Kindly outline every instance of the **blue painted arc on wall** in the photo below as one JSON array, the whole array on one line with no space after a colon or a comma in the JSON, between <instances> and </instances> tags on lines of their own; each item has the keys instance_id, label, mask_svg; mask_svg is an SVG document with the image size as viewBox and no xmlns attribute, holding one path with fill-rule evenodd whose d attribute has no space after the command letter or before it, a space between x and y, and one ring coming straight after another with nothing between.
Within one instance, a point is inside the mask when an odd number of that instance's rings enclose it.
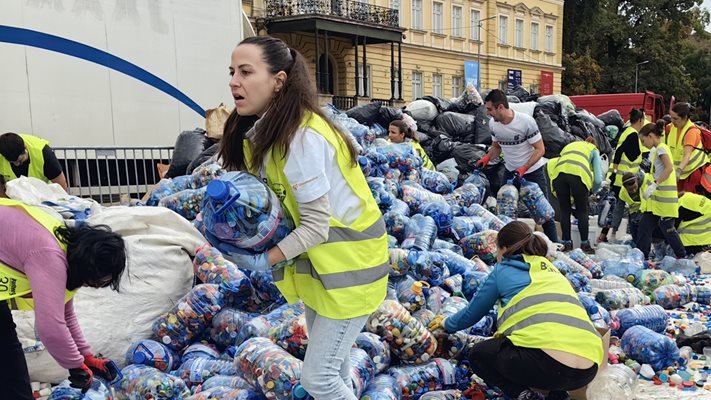
<instances>
[{"instance_id":1,"label":"blue painted arc on wall","mask_svg":"<svg viewBox=\"0 0 711 400\"><path fill-rule=\"evenodd\" d=\"M122 73L147 84L163 92L179 101L203 117L205 116L205 110L194 101L171 84L142 68L128 61L104 51L85 44L57 36L29 29L10 26L0 25L0 42L22 45L44 49L92 62Z\"/></svg>"}]
</instances>

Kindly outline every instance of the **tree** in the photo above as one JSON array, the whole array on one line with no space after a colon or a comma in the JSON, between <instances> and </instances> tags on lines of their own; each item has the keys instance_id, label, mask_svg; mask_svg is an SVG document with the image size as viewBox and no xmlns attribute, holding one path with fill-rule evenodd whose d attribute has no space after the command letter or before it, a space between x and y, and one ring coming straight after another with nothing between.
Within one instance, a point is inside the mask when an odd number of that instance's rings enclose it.
<instances>
[{"instance_id":1,"label":"tree","mask_svg":"<svg viewBox=\"0 0 711 400\"><path fill-rule=\"evenodd\" d=\"M562 86L567 89L566 93L571 95L588 94L595 94L600 83L600 67L595 60L589 54L579 55L573 53L563 55L563 67L565 68L562 75Z\"/></svg>"}]
</instances>

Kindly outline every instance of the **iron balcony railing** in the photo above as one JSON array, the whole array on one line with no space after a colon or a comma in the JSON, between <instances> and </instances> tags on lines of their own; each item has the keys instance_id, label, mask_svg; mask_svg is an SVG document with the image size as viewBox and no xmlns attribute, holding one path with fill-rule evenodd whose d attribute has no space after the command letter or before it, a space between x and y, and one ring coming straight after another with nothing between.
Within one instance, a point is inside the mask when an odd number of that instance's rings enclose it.
<instances>
[{"instance_id":1,"label":"iron balcony railing","mask_svg":"<svg viewBox=\"0 0 711 400\"><path fill-rule=\"evenodd\" d=\"M341 111L345 111L350 109L356 106L357 102L355 97L351 96L333 96L332 102L335 107Z\"/></svg>"},{"instance_id":2,"label":"iron balcony railing","mask_svg":"<svg viewBox=\"0 0 711 400\"><path fill-rule=\"evenodd\" d=\"M399 10L363 3L359 1L339 0L268 0L266 10L268 19L283 17L311 15L324 15L344 18L349 20L393 27L399 27Z\"/></svg>"}]
</instances>

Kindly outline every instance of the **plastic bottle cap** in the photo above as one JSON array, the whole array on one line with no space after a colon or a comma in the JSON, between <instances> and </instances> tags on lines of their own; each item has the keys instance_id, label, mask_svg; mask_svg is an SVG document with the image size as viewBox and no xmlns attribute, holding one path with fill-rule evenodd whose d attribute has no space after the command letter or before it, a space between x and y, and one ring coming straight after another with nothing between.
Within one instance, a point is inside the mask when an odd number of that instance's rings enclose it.
<instances>
[{"instance_id":1,"label":"plastic bottle cap","mask_svg":"<svg viewBox=\"0 0 711 400\"><path fill-rule=\"evenodd\" d=\"M144 364L146 360L146 355L140 352L134 353L133 360L134 364Z\"/></svg>"},{"instance_id":2,"label":"plastic bottle cap","mask_svg":"<svg viewBox=\"0 0 711 400\"><path fill-rule=\"evenodd\" d=\"M301 399L305 398L308 394L304 388L299 384L297 384L293 389L293 396L298 399Z\"/></svg>"},{"instance_id":3,"label":"plastic bottle cap","mask_svg":"<svg viewBox=\"0 0 711 400\"><path fill-rule=\"evenodd\" d=\"M229 195L229 189L226 183L220 180L212 180L207 186L206 192L208 196L217 201L222 201L226 200Z\"/></svg>"}]
</instances>

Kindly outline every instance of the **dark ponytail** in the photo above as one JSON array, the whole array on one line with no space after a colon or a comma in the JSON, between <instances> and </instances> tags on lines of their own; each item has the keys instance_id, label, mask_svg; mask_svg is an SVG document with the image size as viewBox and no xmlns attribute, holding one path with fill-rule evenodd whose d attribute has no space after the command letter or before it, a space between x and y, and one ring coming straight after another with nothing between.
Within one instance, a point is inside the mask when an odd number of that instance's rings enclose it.
<instances>
[{"instance_id":1,"label":"dark ponytail","mask_svg":"<svg viewBox=\"0 0 711 400\"><path fill-rule=\"evenodd\" d=\"M641 109L636 108L632 108L629 114L629 120L630 124L634 124L638 122L644 118L644 111Z\"/></svg>"},{"instance_id":2,"label":"dark ponytail","mask_svg":"<svg viewBox=\"0 0 711 400\"><path fill-rule=\"evenodd\" d=\"M652 134L658 137L663 137L665 132L666 122L664 119L660 119L653 123L647 123L640 129L639 134L641 136L648 136Z\"/></svg>"},{"instance_id":3,"label":"dark ponytail","mask_svg":"<svg viewBox=\"0 0 711 400\"><path fill-rule=\"evenodd\" d=\"M540 256L546 257L548 250L548 246L545 240L538 235L534 235L530 227L526 224L520 221L512 221L502 228L497 235L497 247L500 249L506 246L506 253L501 254L503 258L509 258L514 255L521 254Z\"/></svg>"}]
</instances>

